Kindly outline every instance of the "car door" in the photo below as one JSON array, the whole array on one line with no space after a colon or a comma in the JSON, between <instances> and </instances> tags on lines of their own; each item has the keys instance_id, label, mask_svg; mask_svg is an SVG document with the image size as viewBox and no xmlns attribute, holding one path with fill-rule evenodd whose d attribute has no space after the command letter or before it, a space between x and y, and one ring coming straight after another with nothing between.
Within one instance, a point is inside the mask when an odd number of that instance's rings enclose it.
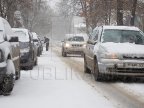
<instances>
[{"instance_id":1,"label":"car door","mask_svg":"<svg viewBox=\"0 0 144 108\"><path fill-rule=\"evenodd\" d=\"M89 67L92 71L93 67L94 61L94 49L96 42L97 44L98 36L99 32L98 29L95 29L91 35L91 38L88 43L90 44L88 44L88 48L89 52L88 50L88 56L87 56L89 60L88 59L89 63Z\"/></svg>"},{"instance_id":2,"label":"car door","mask_svg":"<svg viewBox=\"0 0 144 108\"><path fill-rule=\"evenodd\" d=\"M92 38L91 34L90 33L89 38L87 42L86 47L84 51L85 55L85 58L88 68L90 68L90 61L91 63L90 57L90 53L91 43L90 42Z\"/></svg>"}]
</instances>

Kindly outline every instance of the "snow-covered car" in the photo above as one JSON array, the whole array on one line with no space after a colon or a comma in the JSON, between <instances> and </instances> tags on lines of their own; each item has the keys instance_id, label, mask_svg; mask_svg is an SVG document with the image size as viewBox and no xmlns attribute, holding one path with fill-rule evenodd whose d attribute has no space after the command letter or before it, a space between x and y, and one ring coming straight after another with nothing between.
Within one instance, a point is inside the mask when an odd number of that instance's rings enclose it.
<instances>
[{"instance_id":1,"label":"snow-covered car","mask_svg":"<svg viewBox=\"0 0 144 108\"><path fill-rule=\"evenodd\" d=\"M14 34L11 27L8 22L4 19L0 17L0 90L3 95L9 95L13 89L15 78L17 81L20 77L20 67L19 60L20 62L19 56L20 52L19 48L19 44L18 37L15 35Z\"/></svg>"},{"instance_id":2,"label":"snow-covered car","mask_svg":"<svg viewBox=\"0 0 144 108\"><path fill-rule=\"evenodd\" d=\"M68 55L66 54L81 54L83 57L83 52L86 45L86 42L83 35L79 34L69 34L71 35L66 35L66 36L62 44L62 56L65 57Z\"/></svg>"},{"instance_id":3,"label":"snow-covered car","mask_svg":"<svg viewBox=\"0 0 144 108\"><path fill-rule=\"evenodd\" d=\"M34 44L36 48L37 52L37 56L40 56L42 54L41 50L41 46L40 39L39 39L37 34L34 32L32 32Z\"/></svg>"},{"instance_id":4,"label":"snow-covered car","mask_svg":"<svg viewBox=\"0 0 144 108\"><path fill-rule=\"evenodd\" d=\"M87 43L86 48L84 55L84 71L87 72L92 72L95 78L95 80L101 80L106 77L114 76L118 75L119 76L143 77L144 75L144 33L136 27L118 26L103 26L99 27L96 27L91 34L91 35Z\"/></svg>"},{"instance_id":5,"label":"snow-covered car","mask_svg":"<svg viewBox=\"0 0 144 108\"><path fill-rule=\"evenodd\" d=\"M20 48L20 64L21 68L22 68L31 69L29 70L33 69L34 64L35 65L37 65L37 53L36 48L34 44L31 32L29 32L29 30L22 28L15 28L11 29L13 30L16 36L18 36L19 40Z\"/></svg>"}]
</instances>

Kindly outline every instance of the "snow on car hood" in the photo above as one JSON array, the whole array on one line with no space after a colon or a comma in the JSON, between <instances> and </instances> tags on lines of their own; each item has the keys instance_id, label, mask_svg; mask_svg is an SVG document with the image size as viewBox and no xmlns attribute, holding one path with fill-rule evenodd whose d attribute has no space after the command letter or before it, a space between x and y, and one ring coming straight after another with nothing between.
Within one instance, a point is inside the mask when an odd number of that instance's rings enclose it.
<instances>
[{"instance_id":1,"label":"snow on car hood","mask_svg":"<svg viewBox=\"0 0 144 108\"><path fill-rule=\"evenodd\" d=\"M100 46L100 50L101 49L109 53L124 54L144 54L144 45L140 45L131 43L115 43L110 42L106 43L102 43Z\"/></svg>"}]
</instances>

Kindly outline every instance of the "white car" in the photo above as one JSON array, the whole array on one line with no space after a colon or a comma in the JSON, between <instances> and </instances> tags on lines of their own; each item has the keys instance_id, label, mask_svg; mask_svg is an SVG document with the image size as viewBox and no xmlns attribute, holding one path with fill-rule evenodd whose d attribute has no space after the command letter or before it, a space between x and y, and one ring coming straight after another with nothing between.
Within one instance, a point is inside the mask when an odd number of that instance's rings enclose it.
<instances>
[{"instance_id":1,"label":"white car","mask_svg":"<svg viewBox=\"0 0 144 108\"><path fill-rule=\"evenodd\" d=\"M79 54L83 55L83 52L86 45L86 41L85 40L84 35L80 34L69 34L68 36L67 34L62 44L62 56L65 57L68 55L66 54Z\"/></svg>"},{"instance_id":2,"label":"white car","mask_svg":"<svg viewBox=\"0 0 144 108\"><path fill-rule=\"evenodd\" d=\"M90 37L87 43L86 48L84 55L84 66L85 72L92 72L95 78L95 80L101 80L105 77L114 75L122 76L126 76L143 77L144 75L144 33L136 27L122 26L99 26L101 27L96 27Z\"/></svg>"}]
</instances>

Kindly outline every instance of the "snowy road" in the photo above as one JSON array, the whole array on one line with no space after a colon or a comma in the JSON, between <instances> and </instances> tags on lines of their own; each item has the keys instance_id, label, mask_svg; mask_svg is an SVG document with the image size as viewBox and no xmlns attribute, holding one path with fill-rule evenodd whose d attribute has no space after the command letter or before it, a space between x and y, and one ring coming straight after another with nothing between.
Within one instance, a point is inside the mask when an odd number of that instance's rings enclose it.
<instances>
[{"instance_id":1,"label":"snowy road","mask_svg":"<svg viewBox=\"0 0 144 108\"><path fill-rule=\"evenodd\" d=\"M22 75L20 80L16 82L12 95L6 97L2 96L0 96L0 107L3 108L94 108L98 107L103 108L105 107L110 108L114 108L113 104L112 104L102 95L96 91L84 81L78 77L76 76L77 71L72 71L70 66L68 65L64 62L53 52L43 52L43 55L39 58L38 62L38 66L36 67L31 71L22 71Z\"/></svg>"},{"instance_id":2,"label":"snowy road","mask_svg":"<svg viewBox=\"0 0 144 108\"><path fill-rule=\"evenodd\" d=\"M129 82L116 81L112 82L95 82L92 76L88 74L84 74L83 71L83 58L75 57L69 57L65 59L62 58L62 60L66 62L68 65L73 67L73 70L78 70L80 76L83 77L84 75L84 78L83 79L94 89L105 96L111 103L115 104L116 107L123 108L143 108L144 104L144 83L143 85L144 80L133 81ZM59 47L55 47L57 48L53 48L56 53L60 58L61 56L61 48ZM58 44L57 46L59 46Z\"/></svg>"},{"instance_id":3,"label":"snowy road","mask_svg":"<svg viewBox=\"0 0 144 108\"><path fill-rule=\"evenodd\" d=\"M22 71L21 79L20 80L16 82L15 87L11 96L3 97L5 96L0 96L0 104L1 108L12 108L10 107L19 108L74 108L98 108L96 107L105 108L143 108L144 104L144 90L143 92L144 87L143 83L127 83L117 82L113 83L95 82L92 77L91 75L83 73L83 59L80 57L70 57L62 58L61 55L60 48L58 47L53 47L51 51L47 52L44 51L42 56L40 57L39 58L38 62L38 66L36 67L31 71Z\"/></svg>"}]
</instances>

